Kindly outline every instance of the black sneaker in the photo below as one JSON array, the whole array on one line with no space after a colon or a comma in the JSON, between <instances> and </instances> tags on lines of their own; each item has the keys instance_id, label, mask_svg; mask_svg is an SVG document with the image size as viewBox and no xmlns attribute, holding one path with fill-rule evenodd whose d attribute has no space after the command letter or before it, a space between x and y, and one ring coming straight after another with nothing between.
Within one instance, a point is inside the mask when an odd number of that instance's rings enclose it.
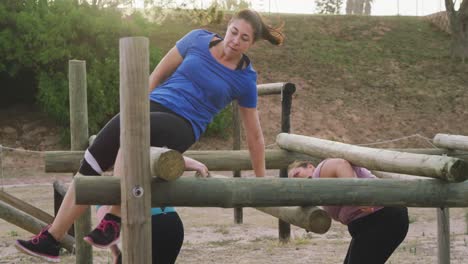
<instances>
[{"instance_id":1,"label":"black sneaker","mask_svg":"<svg viewBox=\"0 0 468 264\"><path fill-rule=\"evenodd\" d=\"M86 236L83 239L90 244L99 248L107 248L119 242L120 229L120 225L121 221L120 217L107 213L96 228L90 233Z\"/></svg>"},{"instance_id":2,"label":"black sneaker","mask_svg":"<svg viewBox=\"0 0 468 264\"><path fill-rule=\"evenodd\" d=\"M40 233L33 237L29 240L16 240L15 247L20 251L33 256L41 258L49 262L60 262L59 251L60 253L60 244L48 231L49 226L42 229Z\"/></svg>"}]
</instances>

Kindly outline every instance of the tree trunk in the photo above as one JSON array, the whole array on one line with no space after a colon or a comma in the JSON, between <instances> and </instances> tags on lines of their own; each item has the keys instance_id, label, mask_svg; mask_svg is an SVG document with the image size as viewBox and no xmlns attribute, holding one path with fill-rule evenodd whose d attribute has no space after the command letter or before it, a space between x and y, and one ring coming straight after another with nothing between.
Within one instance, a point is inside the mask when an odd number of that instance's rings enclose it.
<instances>
[{"instance_id":1,"label":"tree trunk","mask_svg":"<svg viewBox=\"0 0 468 264\"><path fill-rule=\"evenodd\" d=\"M347 0L346 7L346 14L349 15L353 14L354 7L355 1L356 0Z\"/></svg>"},{"instance_id":2,"label":"tree trunk","mask_svg":"<svg viewBox=\"0 0 468 264\"><path fill-rule=\"evenodd\" d=\"M468 56L468 0L463 0L458 11L455 10L454 6L454 2L451 0L445 0L447 15L450 23L450 27L452 34L452 48L451 52L452 56L460 58L464 61Z\"/></svg>"},{"instance_id":3,"label":"tree trunk","mask_svg":"<svg viewBox=\"0 0 468 264\"><path fill-rule=\"evenodd\" d=\"M363 10L365 15L371 15L372 0L366 0L364 8L364 10Z\"/></svg>"},{"instance_id":4,"label":"tree trunk","mask_svg":"<svg viewBox=\"0 0 468 264\"><path fill-rule=\"evenodd\" d=\"M364 1L366 0L355 0L354 7L354 14L358 15L362 15L363 13L364 5Z\"/></svg>"}]
</instances>

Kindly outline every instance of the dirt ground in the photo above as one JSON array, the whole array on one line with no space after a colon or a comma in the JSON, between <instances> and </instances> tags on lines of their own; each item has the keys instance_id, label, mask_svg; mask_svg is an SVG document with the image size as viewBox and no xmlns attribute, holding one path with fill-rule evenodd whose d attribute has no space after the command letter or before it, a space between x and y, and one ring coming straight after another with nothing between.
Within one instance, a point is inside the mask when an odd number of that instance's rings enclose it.
<instances>
[{"instance_id":1,"label":"dirt ground","mask_svg":"<svg viewBox=\"0 0 468 264\"><path fill-rule=\"evenodd\" d=\"M185 241L177 263L224 263L228 264L255 263L265 264L280 263L342 263L350 238L345 226L335 222L327 233L322 235L307 233L301 229L292 226L291 243L283 244L278 242L277 219L250 208L244 209L244 223L240 225L233 223L233 209L207 208L177 208L185 227ZM17 108L0 112L0 142L3 146L15 148L15 152L4 148L1 156L0 185L1 189L52 214L53 210L52 182L57 179L69 183L71 174L45 174L41 153L25 152L25 150L43 151L60 149L59 137L60 129L47 121L47 119L32 108ZM410 229L407 237L387 263L437 263L437 245L436 208L410 208ZM456 208L450 210L451 228L451 259L454 264L466 263L468 256L468 208ZM0 219L0 263L37 263L37 260L17 252L13 245L16 238L28 238L32 234ZM212 149L229 148L230 143L223 139L203 139L193 149ZM267 144L274 142L273 134L279 129L276 122L266 123L264 127ZM94 263L110 263L110 254L103 250L94 250ZM298 126L305 117L299 113L295 113L296 130L302 131L304 127ZM271 107L263 119L278 118L275 108ZM74 257L64 252L61 263L74 263ZM276 171L269 171L268 175L275 175ZM13 123L11 116L15 117Z\"/></svg>"}]
</instances>

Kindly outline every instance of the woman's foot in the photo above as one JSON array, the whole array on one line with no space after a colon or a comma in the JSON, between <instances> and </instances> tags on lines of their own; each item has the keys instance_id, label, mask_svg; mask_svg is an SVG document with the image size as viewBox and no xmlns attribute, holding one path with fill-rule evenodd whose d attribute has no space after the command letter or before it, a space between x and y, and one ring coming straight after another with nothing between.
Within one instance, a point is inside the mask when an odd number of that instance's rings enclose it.
<instances>
[{"instance_id":1,"label":"woman's foot","mask_svg":"<svg viewBox=\"0 0 468 264\"><path fill-rule=\"evenodd\" d=\"M119 242L120 228L121 218L117 216L107 213L96 228L90 233L86 236L84 238L85 241L94 246L100 248L107 248L118 243Z\"/></svg>"},{"instance_id":2,"label":"woman's foot","mask_svg":"<svg viewBox=\"0 0 468 264\"><path fill-rule=\"evenodd\" d=\"M15 246L19 251L23 252L32 256L38 257L44 260L51 262L60 262L59 251L60 253L60 244L48 231L49 225L40 231L40 233L33 237L29 240L16 240Z\"/></svg>"}]
</instances>

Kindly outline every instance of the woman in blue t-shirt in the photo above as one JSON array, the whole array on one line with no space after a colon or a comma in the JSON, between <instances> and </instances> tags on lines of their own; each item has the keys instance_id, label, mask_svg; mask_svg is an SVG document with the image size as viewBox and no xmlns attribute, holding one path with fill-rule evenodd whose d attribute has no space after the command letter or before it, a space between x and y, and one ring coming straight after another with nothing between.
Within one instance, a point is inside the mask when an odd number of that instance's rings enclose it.
<instances>
[{"instance_id":1,"label":"woman in blue t-shirt","mask_svg":"<svg viewBox=\"0 0 468 264\"><path fill-rule=\"evenodd\" d=\"M261 177L265 175L264 141L257 111L257 94L256 85L257 75L250 60L245 53L259 40L266 40L275 45L281 45L283 38L280 28L274 28L265 24L257 12L246 9L235 14L229 23L225 36L203 30L193 30L177 42L175 46L166 54L151 74L149 80L150 102L150 146L165 147L183 152L196 142L217 113L233 100L238 100L253 168L256 176ZM19 250L49 261L59 261L59 243L75 220L88 207L84 205L76 205L74 199L75 195L73 185L66 194L56 217L51 226L42 231L31 240L18 240L15 245ZM110 168L120 159L119 150L120 124L118 114L107 123L97 136L93 144L87 149L78 174L83 175L99 175ZM118 229L112 226L120 226L120 207L112 206L108 214L104 215L105 224L94 230L84 239L95 246L104 247L112 245L119 237ZM120 171L114 171L114 175L121 175Z\"/></svg>"}]
</instances>

